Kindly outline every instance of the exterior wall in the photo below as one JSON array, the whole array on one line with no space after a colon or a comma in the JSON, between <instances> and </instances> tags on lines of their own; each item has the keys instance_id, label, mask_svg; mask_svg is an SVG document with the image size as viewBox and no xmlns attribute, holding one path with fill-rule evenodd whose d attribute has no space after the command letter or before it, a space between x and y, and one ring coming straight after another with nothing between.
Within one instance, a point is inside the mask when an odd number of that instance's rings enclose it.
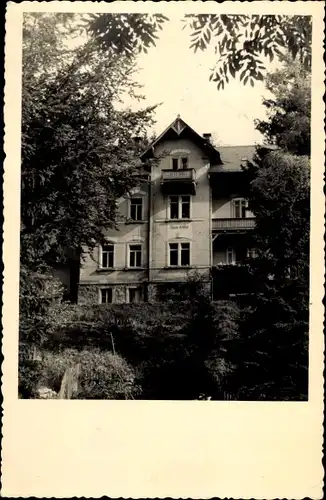
<instances>
[{"instance_id":1,"label":"exterior wall","mask_svg":"<svg viewBox=\"0 0 326 500\"><path fill-rule=\"evenodd\" d=\"M78 300L79 304L83 305L100 304L100 291L102 287L101 285L97 285L79 285L79 293ZM112 288L113 292L113 302L118 304L127 302L128 298L128 286L124 285L109 285L105 283L104 287L108 287Z\"/></svg>"},{"instance_id":2,"label":"exterior wall","mask_svg":"<svg viewBox=\"0 0 326 500\"><path fill-rule=\"evenodd\" d=\"M152 237L150 270L150 281L158 282L165 281L183 281L187 279L190 270L194 270L203 275L203 279L208 279L210 264L210 220L209 213L210 191L208 176L209 162L203 158L203 152L189 140L178 140L161 142L155 151L155 155L167 154L161 161L160 166L154 169L152 176L152 187L153 191L152 202ZM191 208L190 219L184 220L168 220L169 196L163 196L161 189L161 181L162 169L171 169L171 154L176 151L186 151L189 158L189 168L194 168L196 172L196 194L191 196ZM168 245L171 240L175 242L189 241L191 245L190 269L180 268L168 268Z\"/></svg>"},{"instance_id":3,"label":"exterior wall","mask_svg":"<svg viewBox=\"0 0 326 500\"><path fill-rule=\"evenodd\" d=\"M132 194L143 199L143 220L139 222L132 222L128 220L129 216L129 198L126 196L118 201L119 215L118 228L106 231L105 235L107 242L114 244L114 269L100 269L100 261L101 249L99 245L92 252L85 248L82 258L80 273L80 277L78 299L79 303L85 302L84 295L88 296L91 303L98 302L99 293L98 290L99 286L104 286L134 284L140 284L148 279L148 231L149 227L148 216L148 183L142 185L139 189L135 189ZM142 267L135 269L128 269L129 261L129 244L142 244ZM125 291L114 293L115 298L115 302L124 302L126 296ZM88 290L92 284L92 291ZM93 291L94 286L97 291Z\"/></svg>"},{"instance_id":4,"label":"exterior wall","mask_svg":"<svg viewBox=\"0 0 326 500\"><path fill-rule=\"evenodd\" d=\"M233 194L231 197L227 198L218 198L220 199L213 198L212 201L212 218L233 218L232 201L232 199L236 198L238 194ZM246 217L249 218L254 217L254 215L248 209L246 212Z\"/></svg>"}]
</instances>

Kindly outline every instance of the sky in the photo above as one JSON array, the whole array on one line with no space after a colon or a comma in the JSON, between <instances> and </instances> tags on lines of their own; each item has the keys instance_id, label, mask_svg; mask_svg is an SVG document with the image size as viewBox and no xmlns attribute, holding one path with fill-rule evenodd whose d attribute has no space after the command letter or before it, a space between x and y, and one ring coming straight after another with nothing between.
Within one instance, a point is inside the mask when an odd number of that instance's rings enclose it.
<instances>
[{"instance_id":1,"label":"sky","mask_svg":"<svg viewBox=\"0 0 326 500\"><path fill-rule=\"evenodd\" d=\"M209 81L210 70L214 65L215 57L212 49L208 51L195 53L189 48L190 42L189 32L182 29L181 19L170 17L170 22L165 25L159 36L156 47L150 48L147 54L142 54L138 56L139 71L135 80L144 86L141 92L147 97L140 106L162 103L156 111L156 124L153 131L159 134L180 114L185 121L200 134L211 133L216 145L251 145L262 142L263 138L255 129L254 122L256 118L261 119L265 117L265 111L262 105L262 97L268 97L268 92L262 82L257 82L254 88L245 86L238 81L231 79L223 91L216 88L216 83Z\"/></svg>"}]
</instances>

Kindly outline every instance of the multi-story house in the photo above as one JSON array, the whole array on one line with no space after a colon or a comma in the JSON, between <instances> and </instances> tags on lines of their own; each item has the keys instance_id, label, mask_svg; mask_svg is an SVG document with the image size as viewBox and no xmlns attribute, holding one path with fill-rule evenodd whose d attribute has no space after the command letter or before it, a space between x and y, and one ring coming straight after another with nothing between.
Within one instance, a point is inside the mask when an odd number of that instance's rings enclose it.
<instances>
[{"instance_id":1,"label":"multi-story house","mask_svg":"<svg viewBox=\"0 0 326 500\"><path fill-rule=\"evenodd\" d=\"M216 147L211 143L210 134L199 135L178 116L164 132L140 156L147 172L137 188L118 201L121 218L118 223L118 229L106 231L106 245L96 247L93 252L86 251L81 265L78 298L79 303L95 303L155 301L159 299L160 285L174 284L186 281L193 270L211 291L213 297L223 297L235 292L226 277L219 279L219 273L223 268L241 264L251 251L250 234L254 225L254 218L247 208L246 196L248 188L241 165L253 156L255 146ZM151 168L150 158L160 158Z\"/></svg>"}]
</instances>

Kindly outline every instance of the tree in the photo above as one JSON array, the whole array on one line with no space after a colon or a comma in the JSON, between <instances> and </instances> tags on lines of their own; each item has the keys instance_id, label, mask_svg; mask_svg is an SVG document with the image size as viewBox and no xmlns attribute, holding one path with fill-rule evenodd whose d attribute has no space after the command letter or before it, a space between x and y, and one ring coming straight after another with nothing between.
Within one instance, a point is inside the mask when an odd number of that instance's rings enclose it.
<instances>
[{"instance_id":1,"label":"tree","mask_svg":"<svg viewBox=\"0 0 326 500\"><path fill-rule=\"evenodd\" d=\"M78 251L83 244L90 247L103 237L103 228L113 227L116 219L116 200L138 182L139 164L137 152L133 144L133 136L145 135L146 129L152 122L153 107L134 112L129 109L118 110L117 105L126 93L138 99L138 86L134 79L135 67L133 61L110 50L104 54L98 51L92 41L86 41L77 47L68 48L66 37L72 33L66 20L53 14L32 14L25 18L24 29L23 70L22 153L21 230L21 249L22 263L34 267L43 262L51 263L66 258L66 250Z\"/></svg>"},{"instance_id":2,"label":"tree","mask_svg":"<svg viewBox=\"0 0 326 500\"><path fill-rule=\"evenodd\" d=\"M247 313L241 327L241 334L237 349L233 351L233 361L238 367L232 378L233 390L239 399L297 400L308 398L308 340L309 318L309 242L310 220L310 134L309 130L310 112L308 85L296 67L295 80L289 82L288 89L284 88L284 77L292 69L287 66L282 70L276 72L269 77L276 98L265 103L271 111L269 119L257 124L267 137L280 147L277 151L269 152L263 149L258 150L254 164L248 166L247 171L252 178L249 199L249 209L256 215L256 225L254 235L254 244L257 249L257 257L251 261L251 270L261 290L252 299L252 308Z\"/></svg>"},{"instance_id":3,"label":"tree","mask_svg":"<svg viewBox=\"0 0 326 500\"><path fill-rule=\"evenodd\" d=\"M310 16L255 15L187 15L185 20L188 27L192 30L191 37L191 47L195 50L205 50L212 44L218 57L215 67L211 73L210 79L217 83L217 89L223 89L230 77L235 78L237 74L245 85L250 82L253 87L255 80L263 80L266 67L263 58L269 58L270 62L276 57L283 57L285 53L290 53L293 59L298 58L305 68L310 68L311 62L311 48L312 22Z\"/></svg>"},{"instance_id":4,"label":"tree","mask_svg":"<svg viewBox=\"0 0 326 500\"><path fill-rule=\"evenodd\" d=\"M58 298L58 284L51 274L51 267L56 263L71 263L73 257L79 265L80 248L84 245L90 248L103 238L103 229L115 226L117 199L139 182L140 171L137 149L133 142L133 136L146 136L147 126L151 124L153 107L134 112L129 109L119 110L117 105L126 93L139 100L138 86L134 79L135 68L133 60L109 50L105 54L99 51L97 45L83 36L79 44L71 40L82 30L82 22L73 15L34 13L24 15L23 58L21 198L21 252L20 295L20 340L25 346L42 345L52 326L59 324L57 312L53 310L53 305Z\"/></svg>"},{"instance_id":5,"label":"tree","mask_svg":"<svg viewBox=\"0 0 326 500\"><path fill-rule=\"evenodd\" d=\"M274 97L262 101L267 111L268 120L256 120L256 127L264 136L267 142L271 143L288 152L298 155L305 155L310 156L310 136L311 114L311 73L307 71L303 65L287 56L283 61L282 67L274 72L267 75L265 82L266 88Z\"/></svg>"},{"instance_id":6,"label":"tree","mask_svg":"<svg viewBox=\"0 0 326 500\"><path fill-rule=\"evenodd\" d=\"M312 25L311 16L257 15L239 15L189 14L184 17L184 27L190 30L190 46L194 51L207 49L212 46L217 57L216 64L210 75L210 79L217 83L217 88L222 90L229 79L239 75L241 81L245 84L250 83L253 87L255 80L263 80L266 67L266 57L271 61L289 52L294 60L298 58L305 68L311 68L311 47ZM88 27L102 48L115 47L122 53L130 54L154 46L159 31L168 20L165 16L159 15L127 14L120 15L108 14L99 14L92 17Z\"/></svg>"},{"instance_id":7,"label":"tree","mask_svg":"<svg viewBox=\"0 0 326 500\"><path fill-rule=\"evenodd\" d=\"M155 46L155 42L158 37L157 33L163 28L164 22L168 21L167 17L161 14L112 14L107 13L103 14L92 14L86 23L90 32L94 35L100 47L106 51L108 48L113 49L119 54L133 57L135 53L143 51L147 53L148 47Z\"/></svg>"}]
</instances>

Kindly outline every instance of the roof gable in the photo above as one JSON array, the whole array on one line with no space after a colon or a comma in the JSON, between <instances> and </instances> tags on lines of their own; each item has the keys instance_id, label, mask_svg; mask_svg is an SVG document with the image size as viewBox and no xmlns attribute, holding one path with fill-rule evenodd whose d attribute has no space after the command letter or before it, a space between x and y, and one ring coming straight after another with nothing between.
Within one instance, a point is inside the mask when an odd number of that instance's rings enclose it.
<instances>
[{"instance_id":1,"label":"roof gable","mask_svg":"<svg viewBox=\"0 0 326 500\"><path fill-rule=\"evenodd\" d=\"M200 147L205 155L215 164L222 164L219 151L205 138L200 135L193 129L178 115L176 119L159 135L141 155L141 159L151 158L154 154L154 149L156 145L164 139L169 139L188 138Z\"/></svg>"}]
</instances>

